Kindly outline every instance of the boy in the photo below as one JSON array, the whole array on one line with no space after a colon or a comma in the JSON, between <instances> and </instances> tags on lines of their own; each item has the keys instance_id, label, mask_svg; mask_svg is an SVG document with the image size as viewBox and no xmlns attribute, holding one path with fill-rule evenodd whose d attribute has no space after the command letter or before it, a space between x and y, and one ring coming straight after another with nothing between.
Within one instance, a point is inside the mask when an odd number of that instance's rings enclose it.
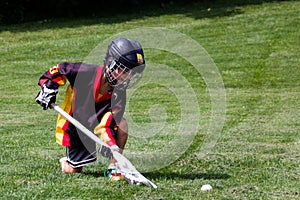
<instances>
[{"instance_id":1,"label":"boy","mask_svg":"<svg viewBox=\"0 0 300 200\"><path fill-rule=\"evenodd\" d=\"M137 83L140 79L145 67L145 63L143 50L141 46L137 41L124 38L115 38L108 47L104 62L104 66L99 66L91 64L64 62L52 67L41 76L38 83L42 89L38 94L35 101L42 106L44 110L48 109L51 104L55 102L59 86L65 85L68 80L69 83L63 103L62 108L86 127L99 136L102 141L106 142L112 149L121 153L124 149L128 135L128 127L123 115L125 109L126 89ZM94 142L78 130L69 122L59 115L57 120L56 133L56 142L66 147L66 157L60 159L60 164L63 173L77 173L81 172L84 166L96 161L96 146ZM111 180L119 180L123 178L121 174L117 172L115 159L111 158L106 174Z\"/></svg>"}]
</instances>

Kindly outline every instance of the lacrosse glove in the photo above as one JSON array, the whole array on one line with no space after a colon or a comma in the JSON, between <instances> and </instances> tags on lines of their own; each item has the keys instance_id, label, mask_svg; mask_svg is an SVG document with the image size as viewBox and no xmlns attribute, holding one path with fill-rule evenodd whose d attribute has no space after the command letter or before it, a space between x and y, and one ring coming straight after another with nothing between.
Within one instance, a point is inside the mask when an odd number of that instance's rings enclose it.
<instances>
[{"instance_id":1,"label":"lacrosse glove","mask_svg":"<svg viewBox=\"0 0 300 200\"><path fill-rule=\"evenodd\" d=\"M46 110L50 107L51 103L55 103L56 99L56 96L58 92L58 86L54 84L50 81L47 82L47 83L43 85L42 90L40 91L35 99L36 102L42 106L44 110Z\"/></svg>"},{"instance_id":2,"label":"lacrosse glove","mask_svg":"<svg viewBox=\"0 0 300 200\"><path fill-rule=\"evenodd\" d=\"M121 151L121 149L116 145L109 146L111 147L109 148L103 145L99 150L99 152L102 156L107 157L111 159L113 158L113 152L111 151L115 151L120 153Z\"/></svg>"}]
</instances>

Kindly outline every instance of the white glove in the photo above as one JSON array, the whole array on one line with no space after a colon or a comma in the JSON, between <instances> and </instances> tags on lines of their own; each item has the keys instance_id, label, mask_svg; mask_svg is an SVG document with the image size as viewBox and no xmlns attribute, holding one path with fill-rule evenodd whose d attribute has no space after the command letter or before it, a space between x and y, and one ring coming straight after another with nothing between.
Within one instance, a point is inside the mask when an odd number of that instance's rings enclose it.
<instances>
[{"instance_id":1,"label":"white glove","mask_svg":"<svg viewBox=\"0 0 300 200\"><path fill-rule=\"evenodd\" d=\"M55 103L56 99L56 94L58 93L58 89L51 89L46 86L46 84L44 84L44 85L41 91L40 91L35 99L36 102L42 106L44 110L47 110L49 107L51 103Z\"/></svg>"}]
</instances>

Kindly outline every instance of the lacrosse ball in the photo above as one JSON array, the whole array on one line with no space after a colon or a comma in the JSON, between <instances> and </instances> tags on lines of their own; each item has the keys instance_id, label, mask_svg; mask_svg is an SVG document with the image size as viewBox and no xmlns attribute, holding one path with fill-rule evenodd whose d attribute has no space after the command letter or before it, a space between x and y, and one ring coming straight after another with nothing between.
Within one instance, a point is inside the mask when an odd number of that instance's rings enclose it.
<instances>
[{"instance_id":1,"label":"lacrosse ball","mask_svg":"<svg viewBox=\"0 0 300 200\"><path fill-rule=\"evenodd\" d=\"M212 189L212 186L208 184L206 184L201 187L201 191L208 191Z\"/></svg>"}]
</instances>

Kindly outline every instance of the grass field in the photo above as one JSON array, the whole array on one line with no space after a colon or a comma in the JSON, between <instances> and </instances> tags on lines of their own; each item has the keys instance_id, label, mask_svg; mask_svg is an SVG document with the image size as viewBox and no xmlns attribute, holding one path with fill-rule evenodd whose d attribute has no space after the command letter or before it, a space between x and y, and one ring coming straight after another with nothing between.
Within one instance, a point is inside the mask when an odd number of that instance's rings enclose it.
<instances>
[{"instance_id":1,"label":"grass field","mask_svg":"<svg viewBox=\"0 0 300 200\"><path fill-rule=\"evenodd\" d=\"M47 20L0 27L0 59L1 63L0 80L0 143L1 147L0 160L0 199L192 199L300 199L300 116L300 54L300 1L272 1L266 2L254 1L248 4L241 1L222 2L209 5L191 4L183 6L172 5L152 11L148 10L126 15L115 15L110 18L100 18ZM149 188L129 185L125 182L111 183L103 177L102 172L106 166L101 163L97 163L86 168L82 174L63 175L58 166L58 159L64 155L65 149L55 143L55 127L56 113L52 111L44 111L33 101L39 89L37 82L39 77L46 69L63 61L82 61L96 45L108 37L117 33L139 27L162 27L181 32L192 38L204 47L216 64L224 82L226 94L226 120L221 135L213 149L202 159L200 149L205 134L202 130L209 120L210 105L203 81L199 75L185 70L188 64L183 60L161 52L146 51L146 56L150 62L159 61L172 67L184 75L196 93L203 120L197 134L188 150L171 164L159 170L144 174L159 186L157 190ZM149 93L156 92L156 96L152 97L152 101L159 101L170 93L154 85L146 88L147 93L140 92L132 100L131 106L136 112L132 119L142 122L149 120L149 115L143 116L149 108ZM165 107L168 121L176 121L180 113L177 102L166 100L160 104ZM127 151L140 148L130 137ZM211 184L214 190L207 192L199 191L203 184ZM168 139L162 137L160 142L164 145L168 145ZM143 150L153 151L146 144ZM62 93L57 100L61 103ZM61 87L60 94L66 89Z\"/></svg>"}]
</instances>

